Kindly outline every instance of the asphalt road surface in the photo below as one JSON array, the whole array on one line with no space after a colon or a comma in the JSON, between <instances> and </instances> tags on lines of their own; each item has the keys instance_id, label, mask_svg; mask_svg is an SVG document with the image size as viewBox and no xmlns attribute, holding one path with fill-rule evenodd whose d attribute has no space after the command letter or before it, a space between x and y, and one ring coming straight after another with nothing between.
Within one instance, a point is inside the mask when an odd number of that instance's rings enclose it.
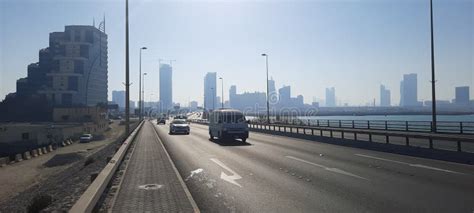
<instances>
[{"instance_id":1,"label":"asphalt road surface","mask_svg":"<svg viewBox=\"0 0 474 213\"><path fill-rule=\"evenodd\" d=\"M251 132L246 144L237 139L224 142L210 141L207 126L191 124L191 135L168 135L168 125L155 125L160 137L201 211L206 212L467 212L472 213L474 209L474 166L446 162L412 157L321 143L299 139Z\"/></svg>"}]
</instances>

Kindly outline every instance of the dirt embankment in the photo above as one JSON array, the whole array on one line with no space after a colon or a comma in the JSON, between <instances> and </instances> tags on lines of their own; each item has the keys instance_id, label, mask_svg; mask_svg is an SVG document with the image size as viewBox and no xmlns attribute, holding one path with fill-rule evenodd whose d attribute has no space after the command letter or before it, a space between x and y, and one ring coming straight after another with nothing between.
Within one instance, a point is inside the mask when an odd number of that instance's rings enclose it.
<instances>
[{"instance_id":1,"label":"dirt embankment","mask_svg":"<svg viewBox=\"0 0 474 213\"><path fill-rule=\"evenodd\" d=\"M15 165L7 169L14 173L9 175L0 170L0 181L9 181L11 186L17 186L21 189L10 187L9 194L0 194L0 212L25 212L33 210L54 211L68 211L73 204L78 199L91 183L91 174L98 173L105 167L107 158L113 155L125 137L123 134L123 127L116 124L112 124L115 125L107 135L105 140L92 142L88 144L73 144L69 150L62 150L51 154L47 159L43 159L38 162L31 161L32 171L25 170L20 172L21 165ZM35 178L21 178L22 173L34 173ZM14 179L16 175L21 180L15 181ZM134 123L133 127L137 126ZM33 174L28 174L29 177ZM2 178L1 176L8 176Z\"/></svg>"}]
</instances>

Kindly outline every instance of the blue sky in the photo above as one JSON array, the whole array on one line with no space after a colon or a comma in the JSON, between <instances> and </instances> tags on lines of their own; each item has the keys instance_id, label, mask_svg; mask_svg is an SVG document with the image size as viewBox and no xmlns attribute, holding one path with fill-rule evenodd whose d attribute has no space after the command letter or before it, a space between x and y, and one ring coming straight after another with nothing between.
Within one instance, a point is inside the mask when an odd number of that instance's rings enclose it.
<instances>
[{"instance_id":1,"label":"blue sky","mask_svg":"<svg viewBox=\"0 0 474 213\"><path fill-rule=\"evenodd\" d=\"M158 59L174 59L173 101L186 103L190 100L196 100L202 103L203 89L203 79L206 72L216 72L223 77L226 97L230 85L235 84L239 91L265 91L265 60L260 54L264 52L269 53L269 70L279 89L282 85L292 85L292 96L302 94L308 104L315 98L324 99L325 87L336 87L337 102L360 106L379 98L379 85L384 83L392 92L392 103L399 103L399 83L405 73L418 73L419 100L427 100L431 97L430 84L429 0L421 0L270 1L174 1L130 0L130 39L132 99L138 99L138 53L141 45L150 48L143 53L142 70L148 73L146 80L146 100L158 100ZM65 25L91 24L94 16L97 24L105 13L106 19L106 29L109 40L109 99L111 99L111 91L123 89L124 75L124 1L108 0L71 0L67 1L51 0L0 0L0 97L15 91L15 79L26 76L28 64L38 60L38 50L47 46L49 33L55 31L63 31ZM439 99L453 99L455 86L471 86L471 99L474 93L474 0L434 0L436 56L436 63Z\"/></svg>"}]
</instances>

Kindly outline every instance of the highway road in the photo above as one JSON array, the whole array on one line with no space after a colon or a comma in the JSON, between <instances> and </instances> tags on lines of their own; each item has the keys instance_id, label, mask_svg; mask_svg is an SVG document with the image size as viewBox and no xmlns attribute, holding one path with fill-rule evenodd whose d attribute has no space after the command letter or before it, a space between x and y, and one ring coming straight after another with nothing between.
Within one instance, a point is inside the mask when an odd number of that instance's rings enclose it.
<instances>
[{"instance_id":1,"label":"highway road","mask_svg":"<svg viewBox=\"0 0 474 213\"><path fill-rule=\"evenodd\" d=\"M191 135L168 135L168 125L155 125L160 137L201 211L206 212L470 212L474 212L474 166L412 157L340 146L293 138L251 132L250 137L245 144L237 140L222 142L209 140L207 125L191 124Z\"/></svg>"}]
</instances>

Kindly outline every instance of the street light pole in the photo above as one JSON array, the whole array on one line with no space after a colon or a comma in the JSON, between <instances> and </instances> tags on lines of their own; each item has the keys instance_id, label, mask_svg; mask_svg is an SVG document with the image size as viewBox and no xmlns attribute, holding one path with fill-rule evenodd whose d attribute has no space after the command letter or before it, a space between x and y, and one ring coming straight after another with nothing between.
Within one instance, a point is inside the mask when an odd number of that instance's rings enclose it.
<instances>
[{"instance_id":1,"label":"street light pole","mask_svg":"<svg viewBox=\"0 0 474 213\"><path fill-rule=\"evenodd\" d=\"M143 107L143 111L145 111L144 108L144 104L145 96L144 92L145 86L145 77L147 74L148 73L143 73L143 86L142 91L143 105L142 103Z\"/></svg>"},{"instance_id":2,"label":"street light pole","mask_svg":"<svg viewBox=\"0 0 474 213\"><path fill-rule=\"evenodd\" d=\"M267 115L267 122L269 125L270 121L270 115L269 110L270 112L269 105L269 89L268 80L269 82L268 77L268 55L264 53L261 55L264 56L266 59L266 93Z\"/></svg>"},{"instance_id":3,"label":"street light pole","mask_svg":"<svg viewBox=\"0 0 474 213\"><path fill-rule=\"evenodd\" d=\"M128 6L128 0L126 0L126 28L126 37L126 45L125 43L126 48L125 53L126 51L125 68L125 73L126 99L126 104L125 102L126 108L126 119L125 124L126 122L125 129L125 134L129 135L130 131L130 97L129 88L130 84L129 79L129 35Z\"/></svg>"},{"instance_id":4,"label":"street light pole","mask_svg":"<svg viewBox=\"0 0 474 213\"><path fill-rule=\"evenodd\" d=\"M221 97L221 102L222 100L221 104L221 108L224 108L224 91L223 82L223 78L221 77L218 78L221 80L221 90L222 90L221 94L222 92Z\"/></svg>"},{"instance_id":5,"label":"street light pole","mask_svg":"<svg viewBox=\"0 0 474 213\"><path fill-rule=\"evenodd\" d=\"M143 114L143 108L141 92L141 75L142 77L141 70L141 62L142 50L146 50L148 48L146 47L142 47L141 49L140 47L139 58L139 120L141 121L143 117L142 112Z\"/></svg>"},{"instance_id":6,"label":"street light pole","mask_svg":"<svg viewBox=\"0 0 474 213\"><path fill-rule=\"evenodd\" d=\"M436 91L435 85L436 81L435 76L435 70L434 51L434 47L433 18L433 4L432 0L430 0L430 12L431 32L431 74L432 80L431 78L432 88L432 130L433 132L437 132L437 127L436 108L436 96L435 89Z\"/></svg>"}]
</instances>

